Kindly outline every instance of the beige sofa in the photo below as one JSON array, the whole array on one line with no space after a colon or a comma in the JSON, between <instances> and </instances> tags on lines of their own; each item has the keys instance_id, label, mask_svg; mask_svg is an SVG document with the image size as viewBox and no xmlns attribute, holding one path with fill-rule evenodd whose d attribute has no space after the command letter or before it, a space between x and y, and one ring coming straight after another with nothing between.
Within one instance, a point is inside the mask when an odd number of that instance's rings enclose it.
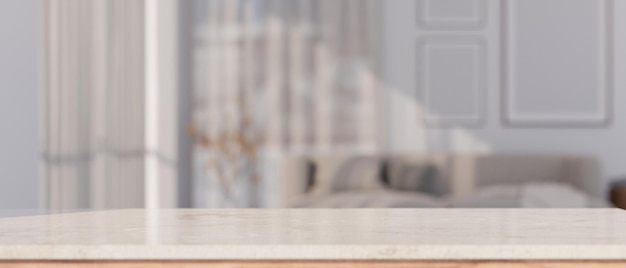
<instances>
[{"instance_id":1,"label":"beige sofa","mask_svg":"<svg viewBox=\"0 0 626 268\"><path fill-rule=\"evenodd\" d=\"M382 161L400 161L421 164L427 163L437 167L439 174L439 180L444 186L444 194L451 197L463 196L490 185L506 184L510 185L523 184L531 182L550 182L567 184L591 197L602 200L605 193L600 166L597 160L591 157L568 155L525 155L505 154L483 155L401 155L375 156ZM307 190L312 180L309 170L311 165L315 165L318 159L324 159L326 163L335 159L339 160L351 156L343 155L309 155L307 156L291 156L286 158L284 162L282 201L285 207L289 207L300 199L308 195Z\"/></svg>"}]
</instances>

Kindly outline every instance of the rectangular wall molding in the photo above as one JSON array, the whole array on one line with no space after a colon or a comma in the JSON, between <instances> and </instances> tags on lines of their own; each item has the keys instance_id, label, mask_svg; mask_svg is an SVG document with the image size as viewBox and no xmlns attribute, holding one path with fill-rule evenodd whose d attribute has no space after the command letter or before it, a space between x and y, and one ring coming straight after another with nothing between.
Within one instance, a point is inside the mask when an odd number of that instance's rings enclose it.
<instances>
[{"instance_id":1,"label":"rectangular wall molding","mask_svg":"<svg viewBox=\"0 0 626 268\"><path fill-rule=\"evenodd\" d=\"M612 116L611 96L613 88L613 27L612 8L613 0L559 0L555 1L531 0L502 2L502 60L503 116L505 125L520 127L602 127L610 124Z\"/></svg>"},{"instance_id":2,"label":"rectangular wall molding","mask_svg":"<svg viewBox=\"0 0 626 268\"><path fill-rule=\"evenodd\" d=\"M441 31L450 30L479 30L485 27L487 23L487 18L488 2L484 0L417 0L417 12L418 24L422 29L427 30Z\"/></svg>"},{"instance_id":3,"label":"rectangular wall molding","mask_svg":"<svg viewBox=\"0 0 626 268\"><path fill-rule=\"evenodd\" d=\"M425 111L425 125L432 127L449 126L480 127L484 121L484 99L487 93L486 52L486 42L481 36L424 36L418 43L418 90L422 98Z\"/></svg>"}]
</instances>

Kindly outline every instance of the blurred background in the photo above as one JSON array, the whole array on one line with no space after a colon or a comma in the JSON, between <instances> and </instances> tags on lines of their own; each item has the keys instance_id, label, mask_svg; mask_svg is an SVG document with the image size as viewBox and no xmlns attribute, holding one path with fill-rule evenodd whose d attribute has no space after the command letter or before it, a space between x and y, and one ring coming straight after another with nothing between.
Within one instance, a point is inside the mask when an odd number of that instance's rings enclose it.
<instances>
[{"instance_id":1,"label":"blurred background","mask_svg":"<svg viewBox=\"0 0 626 268\"><path fill-rule=\"evenodd\" d=\"M0 210L5 214L48 211L141 208L155 195L161 208L550 208L625 207L626 191L626 118L626 95L619 89L624 86L626 26L626 1L601 0L159 0L156 20L148 16L146 0L0 0L0 179Z\"/></svg>"}]
</instances>

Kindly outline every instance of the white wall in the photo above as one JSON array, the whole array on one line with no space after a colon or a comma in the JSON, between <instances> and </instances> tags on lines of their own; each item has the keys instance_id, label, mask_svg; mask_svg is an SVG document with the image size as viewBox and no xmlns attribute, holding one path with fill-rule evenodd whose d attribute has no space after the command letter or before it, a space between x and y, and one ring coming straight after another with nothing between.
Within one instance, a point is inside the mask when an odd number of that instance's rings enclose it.
<instances>
[{"instance_id":1,"label":"white wall","mask_svg":"<svg viewBox=\"0 0 626 268\"><path fill-rule=\"evenodd\" d=\"M437 130L426 130L420 125L419 102L416 92L416 45L418 29L415 16L415 0L385 1L386 33L384 54L385 60L385 82L388 88L389 125L390 131L389 144L392 151L413 151L427 150L512 152L527 153L569 153L591 155L601 160L604 167L604 176L607 181L618 176L626 176L626 115L626 92L620 89L626 87L626 77L619 74L626 73L626 15L626 1L615 1L615 49L615 96L613 97L615 104L613 124L606 128L508 128L503 126L500 110L501 100L499 53L499 1L489 0L489 22L486 30L489 50L488 83L486 95L486 121L483 128L473 129L456 128Z\"/></svg>"},{"instance_id":2,"label":"white wall","mask_svg":"<svg viewBox=\"0 0 626 268\"><path fill-rule=\"evenodd\" d=\"M40 0L1 0L0 5L0 210L13 209L34 209L39 207L39 176L38 172L39 160L38 122L39 84L40 4Z\"/></svg>"}]
</instances>

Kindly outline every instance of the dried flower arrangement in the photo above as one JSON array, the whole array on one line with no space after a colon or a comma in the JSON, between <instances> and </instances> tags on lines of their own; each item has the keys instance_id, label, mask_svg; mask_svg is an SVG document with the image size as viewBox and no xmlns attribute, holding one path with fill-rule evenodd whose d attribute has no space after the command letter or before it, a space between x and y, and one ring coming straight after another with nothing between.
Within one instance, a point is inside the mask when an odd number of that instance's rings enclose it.
<instances>
[{"instance_id":1,"label":"dried flower arrangement","mask_svg":"<svg viewBox=\"0 0 626 268\"><path fill-rule=\"evenodd\" d=\"M250 113L245 97L241 96L237 102L238 116L234 120L235 126L230 129L221 130L216 133L204 132L192 125L189 129L189 133L196 145L206 151L208 158L203 169L209 179L216 179L220 188L221 193L225 201L236 207L258 207L258 194L259 174L258 170L259 160L258 156L259 140L255 135L253 119ZM211 177L207 174L215 174Z\"/></svg>"}]
</instances>

